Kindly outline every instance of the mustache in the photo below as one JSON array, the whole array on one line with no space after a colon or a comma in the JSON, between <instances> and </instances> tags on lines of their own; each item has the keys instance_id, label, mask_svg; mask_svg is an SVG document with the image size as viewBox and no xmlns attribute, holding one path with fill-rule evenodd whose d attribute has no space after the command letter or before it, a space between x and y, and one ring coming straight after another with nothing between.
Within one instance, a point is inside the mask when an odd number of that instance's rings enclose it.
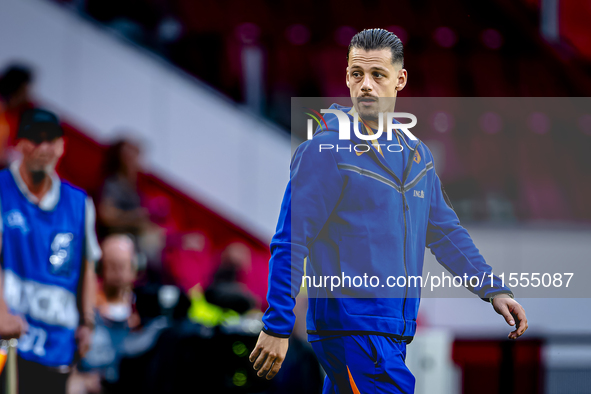
<instances>
[{"instance_id":1,"label":"mustache","mask_svg":"<svg viewBox=\"0 0 591 394\"><path fill-rule=\"evenodd\" d=\"M363 96L359 96L356 98L358 102L374 102L378 100L378 97L369 95L361 95Z\"/></svg>"}]
</instances>

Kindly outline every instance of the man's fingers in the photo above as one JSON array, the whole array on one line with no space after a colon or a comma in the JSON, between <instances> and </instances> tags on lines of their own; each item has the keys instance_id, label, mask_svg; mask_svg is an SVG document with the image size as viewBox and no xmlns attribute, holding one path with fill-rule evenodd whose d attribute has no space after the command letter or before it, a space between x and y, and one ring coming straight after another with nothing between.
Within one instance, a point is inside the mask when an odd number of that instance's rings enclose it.
<instances>
[{"instance_id":1,"label":"man's fingers","mask_svg":"<svg viewBox=\"0 0 591 394\"><path fill-rule=\"evenodd\" d=\"M249 356L249 360L254 363L253 368L258 371L257 375L260 377L266 377L266 379L271 379L277 374L286 355L289 343L287 338L279 338L271 336L263 332L261 332L255 348Z\"/></svg>"},{"instance_id":2,"label":"man's fingers","mask_svg":"<svg viewBox=\"0 0 591 394\"><path fill-rule=\"evenodd\" d=\"M527 330L528 326L528 324L524 309L520 306L522 305L517 305L512 312L518 322L516 333L516 337L523 335L523 333Z\"/></svg>"},{"instance_id":3,"label":"man's fingers","mask_svg":"<svg viewBox=\"0 0 591 394\"><path fill-rule=\"evenodd\" d=\"M273 365L277 358L276 354L271 353L267 355L266 359L263 365L260 369L257 374L260 377L266 376L267 374L271 369Z\"/></svg>"},{"instance_id":4,"label":"man's fingers","mask_svg":"<svg viewBox=\"0 0 591 394\"><path fill-rule=\"evenodd\" d=\"M515 324L514 318L513 317L507 306L505 304L500 307L499 308L498 313L502 315L510 326L514 326Z\"/></svg>"},{"instance_id":5,"label":"man's fingers","mask_svg":"<svg viewBox=\"0 0 591 394\"><path fill-rule=\"evenodd\" d=\"M523 307L517 303L510 305L511 310L511 314L517 322L514 332L513 330L508 336L509 339L516 339L525 333L528 327L528 322Z\"/></svg>"},{"instance_id":6,"label":"man's fingers","mask_svg":"<svg viewBox=\"0 0 591 394\"><path fill-rule=\"evenodd\" d=\"M268 357L268 352L262 351L261 351L256 360L254 363L253 367L255 370L259 370L263 365Z\"/></svg>"},{"instance_id":7,"label":"man's fingers","mask_svg":"<svg viewBox=\"0 0 591 394\"><path fill-rule=\"evenodd\" d=\"M272 367L270 372L267 374L266 379L269 380L273 378L279 371L281 368L282 362L281 362L278 360L276 360Z\"/></svg>"},{"instance_id":8,"label":"man's fingers","mask_svg":"<svg viewBox=\"0 0 591 394\"><path fill-rule=\"evenodd\" d=\"M260 347L257 343L257 347L256 345L255 348L251 353L249 357L249 361L252 362L254 362L262 351L262 347Z\"/></svg>"}]
</instances>

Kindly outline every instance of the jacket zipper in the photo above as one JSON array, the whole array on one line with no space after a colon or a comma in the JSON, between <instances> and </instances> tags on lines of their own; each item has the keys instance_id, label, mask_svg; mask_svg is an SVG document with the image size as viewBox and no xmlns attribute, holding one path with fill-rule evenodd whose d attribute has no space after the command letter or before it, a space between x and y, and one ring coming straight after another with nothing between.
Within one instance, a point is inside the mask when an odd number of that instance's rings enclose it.
<instances>
[{"instance_id":1,"label":"jacket zipper","mask_svg":"<svg viewBox=\"0 0 591 394\"><path fill-rule=\"evenodd\" d=\"M403 256L405 275L405 293L403 302L402 315L404 324L403 329L401 336L404 336L406 328L405 309L407 297L408 287L408 276L406 260L406 241L407 237L406 214L406 203L404 186L402 186L403 206L404 228L404 233Z\"/></svg>"},{"instance_id":2,"label":"jacket zipper","mask_svg":"<svg viewBox=\"0 0 591 394\"><path fill-rule=\"evenodd\" d=\"M406 180L409 174L412 167L415 154L420 144L420 140L416 145L413 151L410 152L408 160L407 165L404 170L402 183L401 188L402 195L403 199L403 206L404 228L404 242L403 249L405 276L405 297L404 295L402 314L404 324L403 329L402 336L404 337L406 329L405 309L408 291L408 276L406 256L407 231L406 216L406 212L408 209L405 193L406 191L405 186Z\"/></svg>"},{"instance_id":3,"label":"jacket zipper","mask_svg":"<svg viewBox=\"0 0 591 394\"><path fill-rule=\"evenodd\" d=\"M398 178L395 173L381 162L374 151L370 150L373 154L374 158L388 173L394 177L394 179L400 183L403 205L404 235L403 254L403 258L405 274L405 294L403 302L402 315L404 324L403 327L403 331L401 335L403 337L406 330L405 308L408 291L408 274L406 260L406 243L407 235L406 212L408 208L405 196L405 183L411 169L415 154L421 143L420 140L409 155L406 167L404 169L402 183Z\"/></svg>"}]
</instances>

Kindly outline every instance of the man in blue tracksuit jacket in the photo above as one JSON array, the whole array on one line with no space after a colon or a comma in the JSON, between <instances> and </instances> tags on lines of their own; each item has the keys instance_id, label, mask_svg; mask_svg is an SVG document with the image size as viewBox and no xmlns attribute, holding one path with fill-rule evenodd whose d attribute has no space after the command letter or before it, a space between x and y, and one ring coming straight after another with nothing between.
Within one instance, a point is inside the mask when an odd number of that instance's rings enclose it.
<instances>
[{"instance_id":1,"label":"man in blue tracksuit jacket","mask_svg":"<svg viewBox=\"0 0 591 394\"><path fill-rule=\"evenodd\" d=\"M290 181L285 194L276 233L272 239L267 310L263 318L264 328L250 357L260 375L270 379L279 371L287 349L287 340L293 329L295 300L305 274L309 300L307 318L308 338L327 374L323 393L413 393L415 380L405 364L406 346L414 337L420 297L420 285L413 285L412 279L422 276L424 251L427 246L442 265L455 276L487 278L476 286L468 286L469 290L491 303L510 325L518 325L509 337L515 340L527 329L527 321L522 307L514 300L510 289L503 286L479 252L465 229L461 226L435 171L432 154L423 143L397 130L389 141L385 131L378 137L379 113L393 112L396 93L406 85L407 73L402 67L402 45L396 35L381 29L361 31L353 38L349 48L346 80L354 103L354 109L333 104L330 109L346 113L351 127L349 140L339 139L339 120L335 114L325 114L326 126L317 130L313 138L298 146L292 160ZM355 126L367 137L374 140L361 140L354 131ZM398 278L398 286L385 285L387 278Z\"/></svg>"}]
</instances>

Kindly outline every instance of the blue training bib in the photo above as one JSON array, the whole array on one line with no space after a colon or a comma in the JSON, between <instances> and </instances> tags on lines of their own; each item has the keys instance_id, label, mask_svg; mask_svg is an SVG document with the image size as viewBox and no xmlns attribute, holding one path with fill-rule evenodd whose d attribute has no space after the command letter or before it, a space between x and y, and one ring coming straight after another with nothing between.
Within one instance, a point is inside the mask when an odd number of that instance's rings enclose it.
<instances>
[{"instance_id":1,"label":"blue training bib","mask_svg":"<svg viewBox=\"0 0 591 394\"><path fill-rule=\"evenodd\" d=\"M45 211L29 201L21 192L9 170L2 170L0 174L0 196L3 226L2 241L2 253L4 280L4 298L11 312L25 317L29 326L28 332L19 339L18 351L22 358L48 366L59 366L71 364L76 347L75 334L79 321L77 298L84 253L85 237L85 205L86 193L62 181L59 201L53 210Z\"/></svg>"}]
</instances>

